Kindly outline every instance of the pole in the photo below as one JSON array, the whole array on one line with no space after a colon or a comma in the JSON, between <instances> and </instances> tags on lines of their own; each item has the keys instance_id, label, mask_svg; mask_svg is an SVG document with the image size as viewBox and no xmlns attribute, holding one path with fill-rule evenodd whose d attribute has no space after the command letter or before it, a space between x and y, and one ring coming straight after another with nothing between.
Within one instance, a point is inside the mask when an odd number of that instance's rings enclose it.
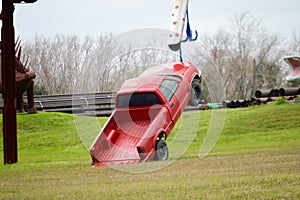
<instances>
[{"instance_id":1,"label":"pole","mask_svg":"<svg viewBox=\"0 0 300 200\"><path fill-rule=\"evenodd\" d=\"M10 164L18 162L17 145L17 140L16 117L16 110L15 101L16 97L15 76L15 65L14 67L15 60L14 35L13 18L14 6L12 1L6 0L2 0L2 27L1 31L2 45L2 87L4 101L3 112L3 133L4 155L4 164Z\"/></svg>"},{"instance_id":2,"label":"pole","mask_svg":"<svg viewBox=\"0 0 300 200\"><path fill-rule=\"evenodd\" d=\"M254 58L253 63L253 77L252 84L251 97L253 97L257 88L256 87L256 81L257 71L257 67L258 67L256 63L256 61Z\"/></svg>"}]
</instances>

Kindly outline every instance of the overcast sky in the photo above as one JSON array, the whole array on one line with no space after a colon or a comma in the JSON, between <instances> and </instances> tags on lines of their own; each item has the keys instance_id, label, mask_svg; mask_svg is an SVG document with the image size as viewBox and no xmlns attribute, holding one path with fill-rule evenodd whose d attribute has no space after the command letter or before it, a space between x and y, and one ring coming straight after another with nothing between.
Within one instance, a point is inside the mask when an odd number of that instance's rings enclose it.
<instances>
[{"instance_id":1,"label":"overcast sky","mask_svg":"<svg viewBox=\"0 0 300 200\"><path fill-rule=\"evenodd\" d=\"M88 35L92 36L96 36L102 33L112 32L117 34L143 28L156 28L167 29L169 24L174 0L110 0L106 1L100 0L39 0L35 3L31 4L16 4L15 17L15 23L16 35L27 39L33 37L37 34L49 37L60 34L84 36ZM294 30L300 32L300 0L211 0L207 1L201 0L190 0L189 11L190 9L190 20L193 29L197 29L200 34L208 32L212 33L228 24L228 19L232 17L236 14L248 11L257 19L261 20L262 24L269 32L281 35L288 38Z\"/></svg>"}]
</instances>

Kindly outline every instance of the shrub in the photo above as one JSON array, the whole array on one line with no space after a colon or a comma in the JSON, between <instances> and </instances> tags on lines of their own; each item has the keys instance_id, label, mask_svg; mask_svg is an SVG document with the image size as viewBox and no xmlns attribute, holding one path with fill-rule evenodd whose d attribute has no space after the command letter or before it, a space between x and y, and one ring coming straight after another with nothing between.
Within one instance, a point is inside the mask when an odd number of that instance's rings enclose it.
<instances>
[{"instance_id":1,"label":"shrub","mask_svg":"<svg viewBox=\"0 0 300 200\"><path fill-rule=\"evenodd\" d=\"M300 100L300 97L296 97L292 100L296 100L294 101L299 100Z\"/></svg>"},{"instance_id":2,"label":"shrub","mask_svg":"<svg viewBox=\"0 0 300 200\"><path fill-rule=\"evenodd\" d=\"M286 103L286 99L282 97L278 98L274 103L275 105L279 105L284 104Z\"/></svg>"}]
</instances>

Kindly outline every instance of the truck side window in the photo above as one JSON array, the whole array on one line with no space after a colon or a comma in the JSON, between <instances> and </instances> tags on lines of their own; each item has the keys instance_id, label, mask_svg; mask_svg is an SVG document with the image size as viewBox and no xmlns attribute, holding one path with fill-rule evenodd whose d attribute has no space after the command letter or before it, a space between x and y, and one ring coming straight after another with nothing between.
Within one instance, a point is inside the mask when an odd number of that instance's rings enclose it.
<instances>
[{"instance_id":1,"label":"truck side window","mask_svg":"<svg viewBox=\"0 0 300 200\"><path fill-rule=\"evenodd\" d=\"M168 101L170 101L174 95L178 88L178 82L177 82L173 80L170 80L166 79L164 80L163 80L160 86L160 90L164 95Z\"/></svg>"}]
</instances>

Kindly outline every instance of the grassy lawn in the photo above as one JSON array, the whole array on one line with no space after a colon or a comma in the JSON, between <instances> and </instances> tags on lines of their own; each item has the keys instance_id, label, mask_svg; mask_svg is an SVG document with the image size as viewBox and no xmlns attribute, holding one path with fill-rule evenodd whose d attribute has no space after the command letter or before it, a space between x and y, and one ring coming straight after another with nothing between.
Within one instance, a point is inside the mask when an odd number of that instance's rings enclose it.
<instances>
[{"instance_id":1,"label":"grassy lawn","mask_svg":"<svg viewBox=\"0 0 300 200\"><path fill-rule=\"evenodd\" d=\"M1 135L0 142L0 199L300 199L300 125L300 105L285 104L283 105L270 105L231 110L227 110L223 128L211 152L205 158L199 158L200 150L209 138L208 131L210 124L215 122L212 111L186 112L168 140L171 158L169 162L153 162L119 166L117 170L110 167L91 168L89 154L87 149L92 142L107 119L103 118L81 117L58 113L39 113L35 115L18 114L18 139L19 163L11 165L3 165L3 143ZM172 152L188 148L179 159L172 159ZM129 173L125 171L136 171L150 168L159 169L154 171L145 173Z\"/></svg>"}]
</instances>

